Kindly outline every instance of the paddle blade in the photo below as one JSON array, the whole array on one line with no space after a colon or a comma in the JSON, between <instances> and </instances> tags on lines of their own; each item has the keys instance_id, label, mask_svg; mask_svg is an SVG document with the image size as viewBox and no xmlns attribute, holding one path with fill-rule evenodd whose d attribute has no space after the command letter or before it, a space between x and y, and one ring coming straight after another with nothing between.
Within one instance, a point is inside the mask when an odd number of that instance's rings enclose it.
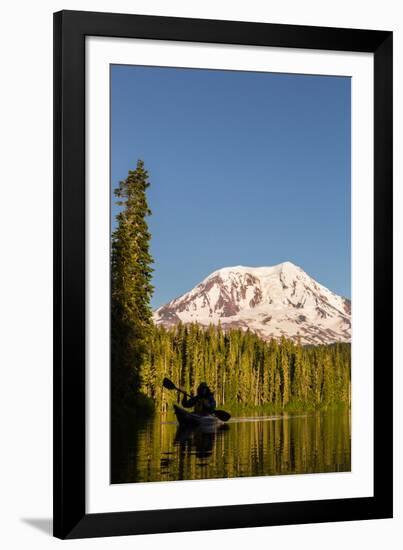
<instances>
[{"instance_id":1,"label":"paddle blade","mask_svg":"<svg viewBox=\"0 0 403 550\"><path fill-rule=\"evenodd\" d=\"M162 384L166 389L172 390L176 389L176 387L170 379L166 378L164 378Z\"/></svg>"},{"instance_id":2,"label":"paddle blade","mask_svg":"<svg viewBox=\"0 0 403 550\"><path fill-rule=\"evenodd\" d=\"M231 417L231 415L227 412L223 410L215 410L214 413L215 416L219 419L223 421L228 421Z\"/></svg>"}]
</instances>

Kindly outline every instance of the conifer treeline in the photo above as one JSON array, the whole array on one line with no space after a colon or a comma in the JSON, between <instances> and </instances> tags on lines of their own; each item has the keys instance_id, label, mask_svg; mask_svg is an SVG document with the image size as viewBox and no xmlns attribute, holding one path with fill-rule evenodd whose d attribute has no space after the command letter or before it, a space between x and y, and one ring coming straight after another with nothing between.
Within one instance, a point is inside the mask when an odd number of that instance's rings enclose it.
<instances>
[{"instance_id":1,"label":"conifer treeline","mask_svg":"<svg viewBox=\"0 0 403 550\"><path fill-rule=\"evenodd\" d=\"M340 344L305 347L284 338L280 341L264 341L250 331L232 330L224 332L219 325L205 329L196 324L184 325L180 324L173 328L154 327L151 333L148 349L142 365L142 391L155 401L157 410L166 411L174 396L160 387L164 376L171 378L175 384L194 394L200 381L206 381L214 391L217 402L220 406L236 409L265 408L269 410L303 410L325 407L335 404L350 404L350 376L351 364L349 344Z\"/></svg>"}]
</instances>

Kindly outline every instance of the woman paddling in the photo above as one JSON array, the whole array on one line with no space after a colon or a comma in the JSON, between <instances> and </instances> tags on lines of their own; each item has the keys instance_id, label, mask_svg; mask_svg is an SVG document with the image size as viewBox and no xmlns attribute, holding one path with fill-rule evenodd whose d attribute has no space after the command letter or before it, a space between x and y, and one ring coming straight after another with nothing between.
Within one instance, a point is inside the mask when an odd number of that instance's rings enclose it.
<instances>
[{"instance_id":1,"label":"woman paddling","mask_svg":"<svg viewBox=\"0 0 403 550\"><path fill-rule=\"evenodd\" d=\"M206 419L212 416L217 418L222 422L226 422L230 420L231 416L229 413L223 410L215 409L216 403L213 395L206 383L201 384L198 389L196 397L194 397L188 394L182 389L178 387L169 379L165 377L162 383L163 387L169 390L174 390L183 394L186 398L185 402L191 404L186 406L191 406L202 399L206 399L203 405L208 407L210 412L200 415L187 412L176 405L174 405L175 413L178 418L179 422L185 423L183 416L184 414L186 417L186 421L189 422L189 417L195 417ZM207 391L201 387L205 385ZM202 395L206 393L206 396Z\"/></svg>"},{"instance_id":2,"label":"woman paddling","mask_svg":"<svg viewBox=\"0 0 403 550\"><path fill-rule=\"evenodd\" d=\"M186 408L190 408L194 407L194 412L199 415L204 416L214 413L216 406L216 402L213 394L205 381L198 386L196 396L190 396L184 395L182 401L182 405Z\"/></svg>"}]
</instances>

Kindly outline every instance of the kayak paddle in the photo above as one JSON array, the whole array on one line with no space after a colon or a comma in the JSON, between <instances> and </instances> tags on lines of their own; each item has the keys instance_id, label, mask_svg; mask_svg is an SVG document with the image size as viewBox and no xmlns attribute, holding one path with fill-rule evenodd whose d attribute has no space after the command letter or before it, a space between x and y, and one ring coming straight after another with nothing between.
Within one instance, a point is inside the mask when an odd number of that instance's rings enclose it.
<instances>
[{"instance_id":1,"label":"kayak paddle","mask_svg":"<svg viewBox=\"0 0 403 550\"><path fill-rule=\"evenodd\" d=\"M188 393L181 389L176 386L175 385L170 379L164 377L162 385L167 389L171 390L175 390L182 393L183 394L188 397L191 397ZM231 415L227 412L223 410L214 410L212 414L213 414L219 419L223 421L228 421L231 417Z\"/></svg>"},{"instance_id":2,"label":"kayak paddle","mask_svg":"<svg viewBox=\"0 0 403 550\"><path fill-rule=\"evenodd\" d=\"M175 386L175 385L170 379L166 378L164 378L163 381L163 387L170 390L175 390L183 394L188 397L190 397L190 395L183 390Z\"/></svg>"},{"instance_id":3,"label":"kayak paddle","mask_svg":"<svg viewBox=\"0 0 403 550\"><path fill-rule=\"evenodd\" d=\"M231 417L231 415L227 412L223 410L214 410L212 414L213 414L220 420L225 422L229 420Z\"/></svg>"}]
</instances>

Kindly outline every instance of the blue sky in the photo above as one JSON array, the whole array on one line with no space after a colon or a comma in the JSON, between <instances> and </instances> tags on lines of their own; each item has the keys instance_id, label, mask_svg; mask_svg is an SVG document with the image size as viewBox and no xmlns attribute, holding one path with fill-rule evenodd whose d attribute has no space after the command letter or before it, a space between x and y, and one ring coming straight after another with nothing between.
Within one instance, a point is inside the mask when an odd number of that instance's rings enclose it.
<instances>
[{"instance_id":1,"label":"blue sky","mask_svg":"<svg viewBox=\"0 0 403 550\"><path fill-rule=\"evenodd\" d=\"M149 203L153 213L149 220L152 237L151 249L155 262L153 307L157 307L189 290L213 271L221 267L235 265L258 266L273 265L288 260L300 266L310 275L336 293L350 297L350 78L245 72L125 66L111 66L111 184L114 188L141 157L150 173ZM112 221L118 210L112 205Z\"/></svg>"}]
</instances>

